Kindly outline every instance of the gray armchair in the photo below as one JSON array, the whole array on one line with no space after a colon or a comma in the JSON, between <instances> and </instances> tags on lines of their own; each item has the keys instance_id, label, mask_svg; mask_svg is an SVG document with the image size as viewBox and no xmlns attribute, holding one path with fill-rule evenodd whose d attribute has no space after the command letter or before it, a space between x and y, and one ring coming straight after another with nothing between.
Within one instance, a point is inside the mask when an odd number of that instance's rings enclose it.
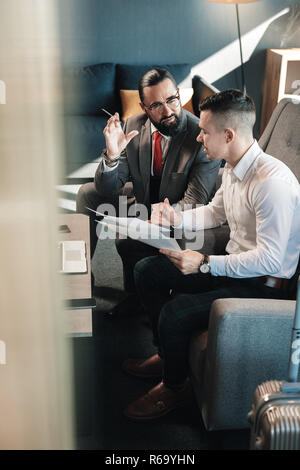
<instances>
[{"instance_id":1,"label":"gray armchair","mask_svg":"<svg viewBox=\"0 0 300 470\"><path fill-rule=\"evenodd\" d=\"M190 342L190 371L197 401L207 430L241 429L249 427L247 415L251 408L253 393L257 385L268 379L287 379L290 340L295 310L295 300L234 299L218 299L212 304L208 332L197 332ZM264 151L285 162L300 180L300 103L290 99L283 99L277 106L259 142Z\"/></svg>"}]
</instances>

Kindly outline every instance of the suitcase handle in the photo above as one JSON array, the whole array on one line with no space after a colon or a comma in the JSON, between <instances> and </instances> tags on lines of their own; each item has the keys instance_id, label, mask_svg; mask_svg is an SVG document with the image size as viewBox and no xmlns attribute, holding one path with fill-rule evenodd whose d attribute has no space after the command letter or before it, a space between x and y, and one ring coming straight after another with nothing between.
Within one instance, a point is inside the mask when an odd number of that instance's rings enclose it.
<instances>
[{"instance_id":1,"label":"suitcase handle","mask_svg":"<svg viewBox=\"0 0 300 470\"><path fill-rule=\"evenodd\" d=\"M296 307L293 327L292 332L288 373L288 378L287 382L283 382L281 388L282 392L295 392L300 391L300 382L297 382L298 378L299 367L300 359L300 275L298 279L297 288Z\"/></svg>"}]
</instances>

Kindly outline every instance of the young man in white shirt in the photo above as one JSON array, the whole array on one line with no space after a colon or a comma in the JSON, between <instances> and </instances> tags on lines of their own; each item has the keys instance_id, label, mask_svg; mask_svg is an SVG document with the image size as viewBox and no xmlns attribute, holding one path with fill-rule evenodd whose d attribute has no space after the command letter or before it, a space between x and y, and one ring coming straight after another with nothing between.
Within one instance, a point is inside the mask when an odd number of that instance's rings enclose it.
<instances>
[{"instance_id":1,"label":"young man in white shirt","mask_svg":"<svg viewBox=\"0 0 300 470\"><path fill-rule=\"evenodd\" d=\"M226 247L226 254L209 256L198 251L186 250L179 252L161 250L161 255L142 260L135 266L135 279L137 290L144 307L151 319L155 343L158 347L158 353L145 360L126 360L123 366L126 371L140 377L162 376L162 381L145 395L128 406L124 415L136 420L155 419L184 404L189 398L191 393L188 378L188 353L190 336L196 330L207 329L211 304L215 299L229 297L250 298L287 298L288 279L294 275L298 263L300 247L300 186L295 176L284 163L263 152L253 137L252 131L255 120L255 107L251 98L236 90L227 90L206 99L200 106L200 133L197 140L202 142L208 158L214 160L222 158L226 161L221 186L209 204L189 211L175 212L167 200L153 206L152 223L196 230L218 227L227 220L230 230L230 239Z\"/></svg>"},{"instance_id":2,"label":"young man in white shirt","mask_svg":"<svg viewBox=\"0 0 300 470\"><path fill-rule=\"evenodd\" d=\"M91 258L94 253L98 239L95 227L101 228L95 221L99 218L87 208L102 212L110 205L110 215L126 216L130 205L131 216L139 212L139 218L150 219L151 205L167 198L173 203L178 203L182 208L187 205L206 204L214 194L220 161L209 161L202 149L201 143L196 141L198 130L198 118L182 108L178 87L173 76L166 69L156 68L146 72L139 81L139 90L141 113L130 117L123 127L117 112L110 118L104 130L106 149L101 155L100 162L96 172L94 182L82 185L77 195L77 212L89 215L91 223ZM122 259L124 278L124 289L128 296L109 313L116 315L125 314L141 308L136 295L133 274L133 269L136 261L156 253L155 249L131 239L119 238L116 241L116 248ZM123 207L119 196L126 193L126 183L132 183L133 192L130 198L123 197Z\"/></svg>"}]
</instances>

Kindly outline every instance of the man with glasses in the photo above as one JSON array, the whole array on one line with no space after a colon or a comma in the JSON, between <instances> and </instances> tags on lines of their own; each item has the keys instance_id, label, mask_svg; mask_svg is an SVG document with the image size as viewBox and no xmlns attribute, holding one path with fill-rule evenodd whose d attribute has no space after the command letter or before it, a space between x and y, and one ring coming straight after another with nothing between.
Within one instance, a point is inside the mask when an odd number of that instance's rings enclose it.
<instances>
[{"instance_id":1,"label":"man with glasses","mask_svg":"<svg viewBox=\"0 0 300 470\"><path fill-rule=\"evenodd\" d=\"M192 393L189 377L189 350L191 338L195 331L205 331L208 327L211 307L215 299L234 298L246 299L250 298L273 299L283 299L292 298L290 281L296 276L300 245L300 187L297 178L283 162L263 152L252 135L256 117L255 104L251 98L239 90L225 90L206 99L200 105L199 135L198 140L202 143L208 158L213 161L223 158L226 162L220 188L208 205L182 212L174 210L167 200L153 206L151 223L198 231L219 226L227 220L230 231L230 238L224 255L207 255L204 251L184 250L180 252L169 250L160 250L160 255L141 260L135 265L134 272L137 291L151 322L154 342L157 348L157 353L145 359L127 359L122 368L132 375L146 379L160 377L160 382L126 408L125 416L138 421L156 419L179 407L191 403ZM232 357L232 366L239 362L239 357ZM232 329L232 335L241 333Z\"/></svg>"},{"instance_id":2,"label":"man with glasses","mask_svg":"<svg viewBox=\"0 0 300 470\"><path fill-rule=\"evenodd\" d=\"M127 182L132 182L134 199L127 201L144 205L148 212L145 218L150 218L151 205L162 201L167 197L171 204L179 203L181 210L200 204L207 204L213 195L217 174L221 163L209 161L202 149L202 145L196 139L198 132L198 118L181 107L178 87L172 75L165 69L158 68L149 71L140 78L139 85L140 107L143 112L128 119L123 129L118 113L110 118L104 130L106 147L101 156L101 161L95 175L94 183L87 183L80 188L77 198L77 211L89 214L92 220L92 214L87 212L86 207L96 210L101 203L113 203L118 213L120 197ZM137 261L147 256L157 254L157 250L143 243L130 239L118 239L115 244L122 259L124 270L124 289L130 295L113 310L113 314L134 310L138 307L133 278L133 269ZM95 224L91 223L91 257L95 249L97 241Z\"/></svg>"}]
</instances>

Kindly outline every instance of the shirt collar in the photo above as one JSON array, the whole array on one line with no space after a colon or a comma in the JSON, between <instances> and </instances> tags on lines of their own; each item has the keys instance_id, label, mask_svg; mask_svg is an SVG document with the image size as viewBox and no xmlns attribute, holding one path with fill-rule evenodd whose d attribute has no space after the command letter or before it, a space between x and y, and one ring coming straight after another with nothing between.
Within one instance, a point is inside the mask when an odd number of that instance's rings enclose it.
<instances>
[{"instance_id":1,"label":"shirt collar","mask_svg":"<svg viewBox=\"0 0 300 470\"><path fill-rule=\"evenodd\" d=\"M167 136L161 133L161 132L157 130L157 129L151 121L150 125L151 133L152 136L155 131L156 131L160 132L160 134L164 137L162 138L169 139L170 137L171 136Z\"/></svg>"},{"instance_id":2,"label":"shirt collar","mask_svg":"<svg viewBox=\"0 0 300 470\"><path fill-rule=\"evenodd\" d=\"M248 150L237 164L232 170L232 173L241 181L243 180L247 172L254 162L261 151L261 150L256 140L254 140L254 142Z\"/></svg>"}]
</instances>

